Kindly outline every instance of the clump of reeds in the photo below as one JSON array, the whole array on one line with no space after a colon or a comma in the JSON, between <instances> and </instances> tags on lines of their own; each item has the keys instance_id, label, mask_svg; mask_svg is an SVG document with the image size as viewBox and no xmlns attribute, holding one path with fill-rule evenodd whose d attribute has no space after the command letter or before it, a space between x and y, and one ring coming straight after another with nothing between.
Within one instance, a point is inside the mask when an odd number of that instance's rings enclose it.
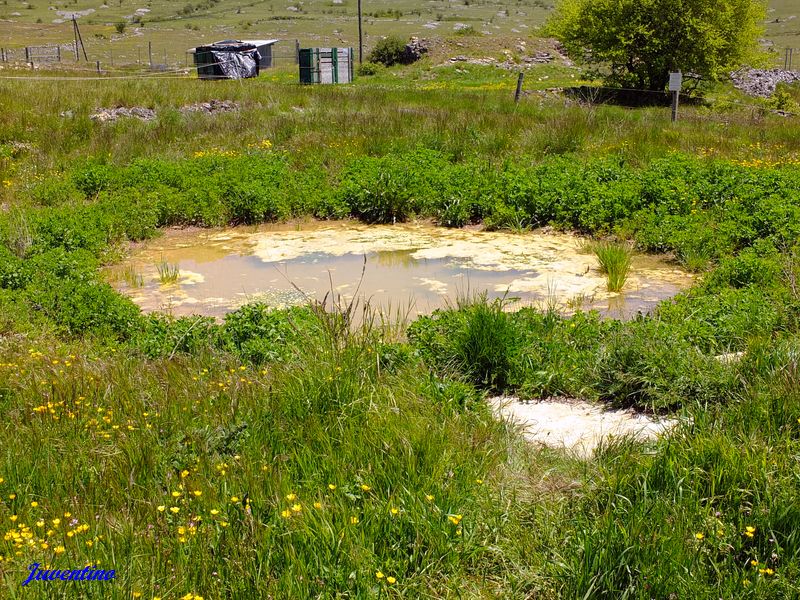
<instances>
[{"instance_id":1,"label":"clump of reeds","mask_svg":"<svg viewBox=\"0 0 800 600\"><path fill-rule=\"evenodd\" d=\"M159 282L163 285L175 284L178 280L180 275L179 269L177 265L173 265L163 260L156 265L158 273Z\"/></svg>"},{"instance_id":2,"label":"clump of reeds","mask_svg":"<svg viewBox=\"0 0 800 600\"><path fill-rule=\"evenodd\" d=\"M620 292L623 288L627 280L630 269L633 252L631 247L628 243L613 241L603 241L592 244L592 250L598 260L601 272L607 275L607 289L611 292Z\"/></svg>"}]
</instances>

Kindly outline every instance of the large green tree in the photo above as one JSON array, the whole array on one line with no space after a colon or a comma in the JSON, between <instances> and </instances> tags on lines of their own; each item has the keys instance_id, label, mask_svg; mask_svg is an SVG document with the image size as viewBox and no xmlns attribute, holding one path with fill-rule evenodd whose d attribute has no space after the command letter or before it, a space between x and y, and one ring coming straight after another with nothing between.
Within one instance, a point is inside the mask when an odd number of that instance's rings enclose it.
<instances>
[{"instance_id":1,"label":"large green tree","mask_svg":"<svg viewBox=\"0 0 800 600\"><path fill-rule=\"evenodd\" d=\"M548 25L549 32L561 41L569 55L576 60L590 64L612 84L652 90L665 90L671 70L680 70L703 78L716 79L743 64L756 58L759 52L758 41L766 9L764 0L560 0Z\"/></svg>"}]
</instances>

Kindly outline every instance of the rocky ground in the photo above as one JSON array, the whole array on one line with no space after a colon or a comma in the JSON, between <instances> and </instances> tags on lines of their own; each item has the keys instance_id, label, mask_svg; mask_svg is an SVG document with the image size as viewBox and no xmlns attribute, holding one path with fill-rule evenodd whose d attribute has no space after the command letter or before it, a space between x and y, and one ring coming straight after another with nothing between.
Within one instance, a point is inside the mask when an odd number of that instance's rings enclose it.
<instances>
[{"instance_id":1,"label":"rocky ground","mask_svg":"<svg viewBox=\"0 0 800 600\"><path fill-rule=\"evenodd\" d=\"M137 118L144 121L153 121L156 117L156 111L152 109L144 107L117 107L113 108L100 108L90 115L90 119L102 123L113 122L122 118ZM226 112L236 111L239 107L238 103L228 100L211 100L211 101L192 104L183 106L179 110L182 114L197 113L202 113L211 115Z\"/></svg>"},{"instance_id":2,"label":"rocky ground","mask_svg":"<svg viewBox=\"0 0 800 600\"><path fill-rule=\"evenodd\" d=\"M751 68L738 71L731 74L731 78L735 87L746 94L757 97L769 97L773 95L778 84L783 83L789 84L800 82L800 72L777 69L755 69Z\"/></svg>"}]
</instances>

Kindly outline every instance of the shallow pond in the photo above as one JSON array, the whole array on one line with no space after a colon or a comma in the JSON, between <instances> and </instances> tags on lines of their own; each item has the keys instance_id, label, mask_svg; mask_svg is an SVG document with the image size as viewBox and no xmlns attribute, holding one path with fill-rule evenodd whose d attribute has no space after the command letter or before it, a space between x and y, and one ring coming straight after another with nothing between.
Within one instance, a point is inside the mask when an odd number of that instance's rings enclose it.
<instances>
[{"instance_id":1,"label":"shallow pond","mask_svg":"<svg viewBox=\"0 0 800 600\"><path fill-rule=\"evenodd\" d=\"M606 292L606 277L599 272L596 257L582 250L582 239L574 235L550 232L514 233L441 228L426 224L371 226L349 222L311 222L211 230L170 230L159 238L133 248L127 261L108 270L109 279L146 311L161 310L177 315L200 314L219 317L245 303L256 300L279 306L304 303L308 297L320 300L329 292L348 300L356 296L384 310L400 311L410 317L446 306L460 296L483 292L494 298L506 296L515 300L512 306L541 305L555 302L565 311L594 308L611 317L623 318L652 309L659 301L672 296L692 284L691 276L659 256L635 256L624 292L617 294Z\"/></svg>"}]
</instances>

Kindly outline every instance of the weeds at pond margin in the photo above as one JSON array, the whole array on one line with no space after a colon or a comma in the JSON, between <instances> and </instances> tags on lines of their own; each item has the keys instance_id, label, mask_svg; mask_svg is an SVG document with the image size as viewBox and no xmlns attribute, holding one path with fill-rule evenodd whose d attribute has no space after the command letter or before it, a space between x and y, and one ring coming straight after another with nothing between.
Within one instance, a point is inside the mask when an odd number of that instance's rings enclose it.
<instances>
[{"instance_id":1,"label":"weeds at pond margin","mask_svg":"<svg viewBox=\"0 0 800 600\"><path fill-rule=\"evenodd\" d=\"M631 264L633 252L631 246L625 242L605 241L592 242L591 248L598 261L601 273L607 275L607 288L609 292L621 292L627 280Z\"/></svg>"},{"instance_id":2,"label":"weeds at pond margin","mask_svg":"<svg viewBox=\"0 0 800 600\"><path fill-rule=\"evenodd\" d=\"M180 276L179 266L170 264L163 260L156 264L159 282L163 285L171 285L177 283Z\"/></svg>"}]
</instances>

